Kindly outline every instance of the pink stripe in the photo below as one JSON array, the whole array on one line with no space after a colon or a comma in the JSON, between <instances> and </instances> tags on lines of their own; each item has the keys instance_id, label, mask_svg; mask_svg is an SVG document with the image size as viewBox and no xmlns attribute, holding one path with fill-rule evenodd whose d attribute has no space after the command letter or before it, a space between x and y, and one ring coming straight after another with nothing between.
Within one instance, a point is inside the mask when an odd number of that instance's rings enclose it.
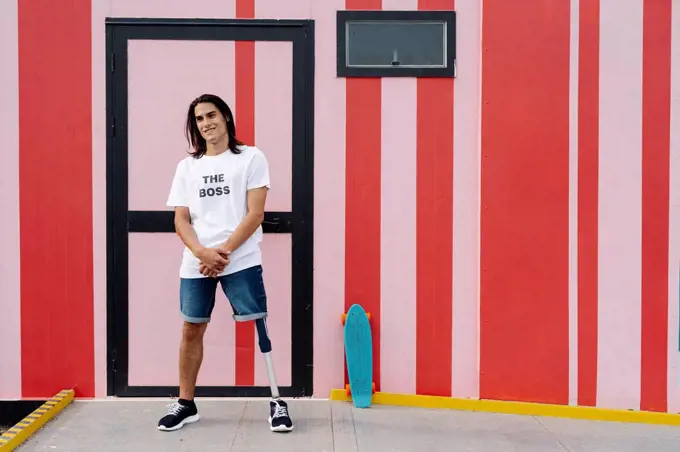
<instances>
[{"instance_id":1,"label":"pink stripe","mask_svg":"<svg viewBox=\"0 0 680 452\"><path fill-rule=\"evenodd\" d=\"M418 10L418 0L382 0L382 10ZM383 83L384 81L387 79L383 79Z\"/></svg>"},{"instance_id":2,"label":"pink stripe","mask_svg":"<svg viewBox=\"0 0 680 452\"><path fill-rule=\"evenodd\" d=\"M284 1L278 0L255 0L255 17L259 19L267 18L286 19L308 19L312 14L312 9L319 0L288 0Z\"/></svg>"},{"instance_id":3,"label":"pink stripe","mask_svg":"<svg viewBox=\"0 0 680 452\"><path fill-rule=\"evenodd\" d=\"M260 42L255 43L255 145L264 152L268 159L272 187L267 197L267 211L290 211L292 207L292 85L293 82L292 42Z\"/></svg>"},{"instance_id":4,"label":"pink stripe","mask_svg":"<svg viewBox=\"0 0 680 452\"><path fill-rule=\"evenodd\" d=\"M381 346L381 388L382 392L415 393L416 362L416 193L414 189L416 182L416 123L417 85L415 79L383 78L382 83L382 147L390 152L382 152L381 187ZM388 10L417 10L418 0L383 0L382 8ZM390 346L399 343L398 347Z\"/></svg>"},{"instance_id":5,"label":"pink stripe","mask_svg":"<svg viewBox=\"0 0 680 452\"><path fill-rule=\"evenodd\" d=\"M106 3L109 9L109 17L140 17L189 18L233 18L235 15L235 4L236 0L206 0L199 2L194 2L183 0L153 0L149 1L129 0L93 0L93 1Z\"/></svg>"},{"instance_id":6,"label":"pink stripe","mask_svg":"<svg viewBox=\"0 0 680 452\"><path fill-rule=\"evenodd\" d=\"M667 411L674 413L680 412L680 364L679 337L680 314L679 310L680 274L680 132L680 33L674 32L672 35L671 54L671 118L670 159L670 187L669 270L669 311L668 315L669 327L668 366L668 402ZM680 8L673 4L672 15L672 30L680 30Z\"/></svg>"},{"instance_id":7,"label":"pink stripe","mask_svg":"<svg viewBox=\"0 0 680 452\"><path fill-rule=\"evenodd\" d=\"M315 124L314 255L315 278L314 285L314 394L318 397L327 397L331 388L342 388L344 381L344 351L342 329L340 323L341 315L344 310L345 220L345 80L336 76L336 11L345 9L345 0L324 0L314 2L313 18L316 22L316 32Z\"/></svg>"},{"instance_id":8,"label":"pink stripe","mask_svg":"<svg viewBox=\"0 0 680 452\"><path fill-rule=\"evenodd\" d=\"M94 353L95 397L100 398L105 397L107 392L107 242L107 228L106 213L107 207L106 176L106 66L105 19L109 14L108 2L100 0L92 0L92 144L93 200L93 291L94 313Z\"/></svg>"},{"instance_id":9,"label":"pink stripe","mask_svg":"<svg viewBox=\"0 0 680 452\"><path fill-rule=\"evenodd\" d=\"M578 214L578 102L579 22L579 0L571 0L570 66L570 135L569 158L569 400L569 405L577 405L578 387L578 283L578 238L577 234Z\"/></svg>"},{"instance_id":10,"label":"pink stripe","mask_svg":"<svg viewBox=\"0 0 680 452\"><path fill-rule=\"evenodd\" d=\"M288 211L292 209L292 118L290 114L292 106L292 42L255 42L255 143L266 155L269 163L272 188L267 197L267 211ZM280 236L274 234L266 237L263 243L263 265L265 272L265 285L268 295L269 318L267 324L273 348L272 356L279 385L287 386L291 384L291 241L290 235ZM269 382L264 361L259 349L257 334L255 334L255 384L267 386Z\"/></svg>"},{"instance_id":11,"label":"pink stripe","mask_svg":"<svg viewBox=\"0 0 680 452\"><path fill-rule=\"evenodd\" d=\"M0 74L0 137L2 137L3 163L0 167L0 203L2 210L0 217L0 285L2 292L0 299L0 345L9 353L4 353L0 367L0 399L12 399L21 397L21 383L20 286L19 209L18 155L19 150L18 91L18 39L17 0L10 0L3 4L0 19L0 61L3 61L3 68Z\"/></svg>"},{"instance_id":12,"label":"pink stripe","mask_svg":"<svg viewBox=\"0 0 680 452\"><path fill-rule=\"evenodd\" d=\"M457 397L470 397L475 398L479 396L479 374L478 370L479 348L479 285L479 211L480 193L479 189L480 155L480 120L481 34L481 3L476 0L455 0L458 17L457 30L458 40L457 48L458 70L455 82L454 107L454 165L453 188L454 203L453 216L453 317L452 370L452 396Z\"/></svg>"},{"instance_id":13,"label":"pink stripe","mask_svg":"<svg viewBox=\"0 0 680 452\"><path fill-rule=\"evenodd\" d=\"M597 403L599 407L630 409L639 409L640 394L641 324L641 137L642 111L642 0L623 2L616 0L601 0L600 105L600 130L599 247L598 376Z\"/></svg>"},{"instance_id":14,"label":"pink stripe","mask_svg":"<svg viewBox=\"0 0 680 452\"><path fill-rule=\"evenodd\" d=\"M290 386L292 381L291 366L291 293L292 268L290 264L292 248L291 236L287 234L266 234L262 242L264 281L268 299L269 316L267 320L267 325L269 336L272 346L272 355L278 386ZM269 381L264 360L258 344L257 334L254 334L255 352L255 385L262 386L269 386Z\"/></svg>"},{"instance_id":15,"label":"pink stripe","mask_svg":"<svg viewBox=\"0 0 680 452\"><path fill-rule=\"evenodd\" d=\"M411 78L383 78L382 83L382 141L383 145L381 179L381 318L381 390L385 392L406 393L415 393L416 360L416 192L413 188L416 184L416 121L417 87L416 80Z\"/></svg>"},{"instance_id":16,"label":"pink stripe","mask_svg":"<svg viewBox=\"0 0 680 452\"><path fill-rule=\"evenodd\" d=\"M278 211L292 210L292 125L290 112L292 105L292 42L257 42L255 52L255 131L256 145L266 154L269 161L272 186L267 202L267 210ZM265 280L269 301L269 317L267 324L273 349L272 357L279 386L291 385L291 275L290 258L292 245L290 236L272 236L265 237L263 245ZM279 18L283 19L308 18L311 13L311 0L291 0L284 2L277 0L256 0L255 5L255 17L259 19L266 18ZM255 334L255 385L269 385L264 361ZM281 267L281 260L287 262Z\"/></svg>"}]
</instances>

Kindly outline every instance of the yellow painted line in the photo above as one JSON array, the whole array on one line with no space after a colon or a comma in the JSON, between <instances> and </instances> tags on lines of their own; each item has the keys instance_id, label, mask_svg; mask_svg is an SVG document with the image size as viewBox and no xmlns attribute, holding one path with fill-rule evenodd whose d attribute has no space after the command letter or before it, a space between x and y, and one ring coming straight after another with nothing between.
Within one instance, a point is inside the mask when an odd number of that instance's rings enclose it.
<instances>
[{"instance_id":1,"label":"yellow painted line","mask_svg":"<svg viewBox=\"0 0 680 452\"><path fill-rule=\"evenodd\" d=\"M387 393L376 392L373 396L372 403L379 405L386 405L457 410L524 415L555 417L577 419L667 425L680 426L680 414L642 411L607 409L602 408L504 401L461 399L433 396ZM351 397L347 396L344 389L331 389L330 400L341 401L351 401Z\"/></svg>"},{"instance_id":2,"label":"yellow painted line","mask_svg":"<svg viewBox=\"0 0 680 452\"><path fill-rule=\"evenodd\" d=\"M0 452L8 452L14 450L23 443L33 434L72 402L74 398L74 390L63 390L12 427L0 437ZM55 403L48 403L51 401Z\"/></svg>"}]
</instances>

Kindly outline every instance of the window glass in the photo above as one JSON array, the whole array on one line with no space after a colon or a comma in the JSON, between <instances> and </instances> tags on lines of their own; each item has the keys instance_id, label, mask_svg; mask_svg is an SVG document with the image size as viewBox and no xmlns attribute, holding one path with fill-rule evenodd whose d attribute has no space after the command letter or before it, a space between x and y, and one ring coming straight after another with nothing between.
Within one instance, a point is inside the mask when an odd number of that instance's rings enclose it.
<instances>
[{"instance_id":1,"label":"window glass","mask_svg":"<svg viewBox=\"0 0 680 452\"><path fill-rule=\"evenodd\" d=\"M378 66L391 66L446 67L445 46L446 26L445 22L391 21L376 22L372 21L347 21L346 30L347 65L355 67Z\"/></svg>"}]
</instances>

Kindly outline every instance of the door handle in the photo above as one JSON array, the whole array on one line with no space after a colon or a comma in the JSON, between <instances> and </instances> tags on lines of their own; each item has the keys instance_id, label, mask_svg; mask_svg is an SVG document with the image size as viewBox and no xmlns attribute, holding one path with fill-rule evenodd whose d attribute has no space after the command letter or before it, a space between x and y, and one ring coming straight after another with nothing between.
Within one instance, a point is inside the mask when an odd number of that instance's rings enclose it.
<instances>
[{"instance_id":1,"label":"door handle","mask_svg":"<svg viewBox=\"0 0 680 452\"><path fill-rule=\"evenodd\" d=\"M291 218L281 217L277 216L269 217L262 221L262 225L266 230L266 232L275 233L288 233L292 232L292 225L293 223Z\"/></svg>"},{"instance_id":2,"label":"door handle","mask_svg":"<svg viewBox=\"0 0 680 452\"><path fill-rule=\"evenodd\" d=\"M275 218L267 219L263 220L262 223L264 225L270 226L270 229L273 229L277 231L279 230L281 225L281 219L277 217L273 217Z\"/></svg>"}]
</instances>

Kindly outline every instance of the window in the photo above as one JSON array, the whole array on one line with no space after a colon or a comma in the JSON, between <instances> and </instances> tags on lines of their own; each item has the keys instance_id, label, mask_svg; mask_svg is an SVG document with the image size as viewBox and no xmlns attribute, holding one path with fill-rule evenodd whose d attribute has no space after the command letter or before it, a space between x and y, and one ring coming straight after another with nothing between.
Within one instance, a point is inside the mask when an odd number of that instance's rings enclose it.
<instances>
[{"instance_id":1,"label":"window","mask_svg":"<svg viewBox=\"0 0 680 452\"><path fill-rule=\"evenodd\" d=\"M455 11L337 11L337 76L342 77L455 77Z\"/></svg>"}]
</instances>

